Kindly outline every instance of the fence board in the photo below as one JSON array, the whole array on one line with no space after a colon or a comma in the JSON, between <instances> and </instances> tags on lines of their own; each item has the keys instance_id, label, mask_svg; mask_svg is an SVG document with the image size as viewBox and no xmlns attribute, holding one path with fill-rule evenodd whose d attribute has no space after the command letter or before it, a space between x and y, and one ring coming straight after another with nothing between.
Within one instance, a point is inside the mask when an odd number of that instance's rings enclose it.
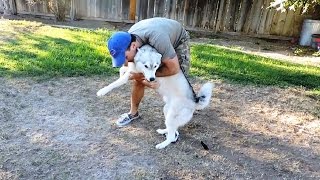
<instances>
[{"instance_id":1,"label":"fence board","mask_svg":"<svg viewBox=\"0 0 320 180\"><path fill-rule=\"evenodd\" d=\"M231 13L230 26L230 30L235 31L235 29L237 22L239 12L238 12L241 1L242 0L235 0L232 5Z\"/></svg>"},{"instance_id":2,"label":"fence board","mask_svg":"<svg viewBox=\"0 0 320 180\"><path fill-rule=\"evenodd\" d=\"M148 18L147 13L147 8L148 8L147 4L148 0L139 0L138 13L139 11L138 20L138 21Z\"/></svg>"},{"instance_id":3,"label":"fence board","mask_svg":"<svg viewBox=\"0 0 320 180\"><path fill-rule=\"evenodd\" d=\"M230 1L232 0L226 0L226 3L224 7L224 13L225 11L223 18L222 17L222 22L221 26L223 27L221 27L223 31L229 31L230 27L230 18L231 14L230 9L231 11L230 4L231 4Z\"/></svg>"},{"instance_id":4,"label":"fence board","mask_svg":"<svg viewBox=\"0 0 320 180\"><path fill-rule=\"evenodd\" d=\"M208 6L205 5L203 13L203 16L201 24L201 28L205 29L209 29L213 27L211 26L210 26L212 22L212 18L213 18L215 17L210 14L211 12L214 13L214 3L213 5L212 0L209 0L207 3L210 5Z\"/></svg>"},{"instance_id":5,"label":"fence board","mask_svg":"<svg viewBox=\"0 0 320 180\"><path fill-rule=\"evenodd\" d=\"M122 16L121 20L127 20L129 19L129 15L130 11L128 11L130 8L130 0L122 0L121 3L122 3L121 6L121 18Z\"/></svg>"},{"instance_id":6,"label":"fence board","mask_svg":"<svg viewBox=\"0 0 320 180\"><path fill-rule=\"evenodd\" d=\"M188 16L187 14L188 19L188 23L186 25L190 27L194 27L194 20L196 17L195 18L196 14L196 4L197 6L196 2L189 1L189 11L187 12Z\"/></svg>"},{"instance_id":7,"label":"fence board","mask_svg":"<svg viewBox=\"0 0 320 180\"><path fill-rule=\"evenodd\" d=\"M284 22L283 28L281 34L285 34L289 36L292 36L293 32L291 28L293 27L294 15L295 12L293 11L288 11L287 14L286 18Z\"/></svg>"},{"instance_id":8,"label":"fence board","mask_svg":"<svg viewBox=\"0 0 320 180\"><path fill-rule=\"evenodd\" d=\"M177 0L171 0L171 2L170 9L171 9L170 13L169 18L173 19L177 19L176 16L177 12L176 14L177 7L176 4Z\"/></svg>"},{"instance_id":9,"label":"fence board","mask_svg":"<svg viewBox=\"0 0 320 180\"><path fill-rule=\"evenodd\" d=\"M4 11L4 5L3 1L0 1L0 12L3 13Z\"/></svg>"},{"instance_id":10,"label":"fence board","mask_svg":"<svg viewBox=\"0 0 320 180\"><path fill-rule=\"evenodd\" d=\"M216 23L215 32L219 32L220 31L220 27L222 19L222 17L224 10L225 0L220 0L219 6L217 19Z\"/></svg>"},{"instance_id":11,"label":"fence board","mask_svg":"<svg viewBox=\"0 0 320 180\"><path fill-rule=\"evenodd\" d=\"M256 3L254 7L253 6L254 11L252 19L250 23L249 32L248 30L249 34L253 34L257 32L258 24L259 26L259 21L261 17L263 2L263 1L259 0L261 1L256 1Z\"/></svg>"},{"instance_id":12,"label":"fence board","mask_svg":"<svg viewBox=\"0 0 320 180\"><path fill-rule=\"evenodd\" d=\"M129 9L129 20L135 20L136 10L136 0L130 0L129 4L130 2Z\"/></svg>"},{"instance_id":13,"label":"fence board","mask_svg":"<svg viewBox=\"0 0 320 180\"><path fill-rule=\"evenodd\" d=\"M293 36L298 34L299 36L300 34L300 32L302 28L303 20L305 17L300 15L302 11L302 8L297 8L296 13L294 15L293 22L294 20L293 25Z\"/></svg>"},{"instance_id":14,"label":"fence board","mask_svg":"<svg viewBox=\"0 0 320 180\"><path fill-rule=\"evenodd\" d=\"M242 28L244 33L249 33L250 25L253 17L254 11L253 7L254 7L257 1L255 1L249 0L248 2L247 0L248 6L248 11L247 9L248 14L246 20L245 18L245 22L243 28Z\"/></svg>"},{"instance_id":15,"label":"fence board","mask_svg":"<svg viewBox=\"0 0 320 180\"><path fill-rule=\"evenodd\" d=\"M217 19L219 4L219 0L213 0L208 3L210 3L214 6L212 6L213 11L212 12L212 16L210 20L210 24L209 29L211 30L215 28Z\"/></svg>"},{"instance_id":16,"label":"fence board","mask_svg":"<svg viewBox=\"0 0 320 180\"><path fill-rule=\"evenodd\" d=\"M293 36L299 36L302 23L305 18L310 17L311 14L301 15L301 8L294 12L290 11L283 13L277 12L271 8L267 8L272 0L120 0L71 0L68 12L70 19L92 19L108 21L125 22L135 22L144 19L154 17L165 17L177 20L189 28L217 32L237 32L245 34L260 35ZM53 16L46 3L39 3L34 6L27 5L27 0L9 0L16 2L16 12L22 14L36 14ZM3 4L0 0L0 12L3 12Z\"/></svg>"},{"instance_id":17,"label":"fence board","mask_svg":"<svg viewBox=\"0 0 320 180\"><path fill-rule=\"evenodd\" d=\"M258 26L257 30L257 34L263 34L266 27L266 23L265 23L267 19L267 14L268 16L269 9L266 8L269 6L271 0L266 0L263 5L263 7L260 20Z\"/></svg>"},{"instance_id":18,"label":"fence board","mask_svg":"<svg viewBox=\"0 0 320 180\"><path fill-rule=\"evenodd\" d=\"M278 11L276 14L277 19L276 17L274 20L273 25L271 29L271 33L274 34L281 34L284 24L285 18L286 20L287 12L282 12Z\"/></svg>"},{"instance_id":19,"label":"fence board","mask_svg":"<svg viewBox=\"0 0 320 180\"><path fill-rule=\"evenodd\" d=\"M165 11L164 8L164 1L162 0L155 0L154 7L155 5L154 10L154 17L160 17L164 16L163 12Z\"/></svg>"},{"instance_id":20,"label":"fence board","mask_svg":"<svg viewBox=\"0 0 320 180\"><path fill-rule=\"evenodd\" d=\"M265 23L265 28L261 34L271 34L270 32L272 24L273 18L276 12L276 10L272 8L270 9L269 10L267 14L267 17Z\"/></svg>"},{"instance_id":21,"label":"fence board","mask_svg":"<svg viewBox=\"0 0 320 180\"><path fill-rule=\"evenodd\" d=\"M172 0L166 0L165 6L164 17L170 18L171 11L172 7L171 2L172 4Z\"/></svg>"},{"instance_id":22,"label":"fence board","mask_svg":"<svg viewBox=\"0 0 320 180\"><path fill-rule=\"evenodd\" d=\"M243 0L240 6L239 13L238 12L239 16L237 25L235 29L236 32L241 32L247 15L248 4L248 0Z\"/></svg>"},{"instance_id":23,"label":"fence board","mask_svg":"<svg viewBox=\"0 0 320 180\"><path fill-rule=\"evenodd\" d=\"M198 17L199 13L199 9L198 6L199 0L196 0L196 3L194 4L195 6L194 7L194 11L195 9L192 23L192 26L193 28L197 26L197 23L200 18Z\"/></svg>"}]
</instances>

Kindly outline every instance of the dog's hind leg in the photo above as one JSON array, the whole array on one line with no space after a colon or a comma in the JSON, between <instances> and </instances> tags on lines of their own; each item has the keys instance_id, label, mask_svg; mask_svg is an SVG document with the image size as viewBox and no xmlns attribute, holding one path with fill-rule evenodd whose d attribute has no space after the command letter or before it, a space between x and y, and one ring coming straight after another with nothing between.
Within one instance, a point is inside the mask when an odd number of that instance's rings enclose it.
<instances>
[{"instance_id":1,"label":"dog's hind leg","mask_svg":"<svg viewBox=\"0 0 320 180\"><path fill-rule=\"evenodd\" d=\"M164 107L163 108L164 117L168 117L167 116L169 109L169 103L165 97L164 100L166 103ZM168 130L166 129L159 129L156 131L160 134L165 135L163 134L168 134ZM177 132L176 130L176 136L180 135L179 134L178 130Z\"/></svg>"},{"instance_id":2,"label":"dog's hind leg","mask_svg":"<svg viewBox=\"0 0 320 180\"><path fill-rule=\"evenodd\" d=\"M169 127L171 128L167 128L168 133L166 139L166 140L161 143L157 145L156 146L157 149L161 149L166 147L167 146L172 142L175 142L175 133L177 129L173 127Z\"/></svg>"},{"instance_id":3,"label":"dog's hind leg","mask_svg":"<svg viewBox=\"0 0 320 180\"><path fill-rule=\"evenodd\" d=\"M160 134L163 134L161 135L166 134L168 133L168 130L166 129L157 129L156 131Z\"/></svg>"},{"instance_id":4,"label":"dog's hind leg","mask_svg":"<svg viewBox=\"0 0 320 180\"><path fill-rule=\"evenodd\" d=\"M167 117L168 112L169 108L169 104L167 102L163 108L164 117ZM167 134L168 132L168 130L166 129L159 129L156 131L160 134ZM166 103L165 97L164 100Z\"/></svg>"},{"instance_id":5,"label":"dog's hind leg","mask_svg":"<svg viewBox=\"0 0 320 180\"><path fill-rule=\"evenodd\" d=\"M157 149L161 149L166 147L167 146L171 143L176 141L176 133L179 127L182 126L188 122L189 122L192 117L193 113L193 110L189 108L185 107L175 110L171 109L170 109L166 117L166 123L165 121L166 127L166 129L161 129L156 131L161 134L167 132L166 140L156 146Z\"/></svg>"}]
</instances>

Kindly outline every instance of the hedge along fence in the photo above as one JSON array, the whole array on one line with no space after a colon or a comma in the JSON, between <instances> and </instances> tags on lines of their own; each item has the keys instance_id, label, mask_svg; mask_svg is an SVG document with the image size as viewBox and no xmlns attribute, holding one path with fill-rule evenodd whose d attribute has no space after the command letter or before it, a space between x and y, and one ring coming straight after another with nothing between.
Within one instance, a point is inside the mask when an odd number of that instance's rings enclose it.
<instances>
[{"instance_id":1,"label":"hedge along fence","mask_svg":"<svg viewBox=\"0 0 320 180\"><path fill-rule=\"evenodd\" d=\"M269 37L275 36L294 37L299 37L304 18L305 19L311 17L311 13L302 14L302 8L283 12L278 11L268 7L272 0L70 0L67 13L72 20L79 19L87 19L120 22L126 22L133 23L143 19L154 17L165 17L177 20L185 25L188 29L201 30L217 33L230 33ZM32 6L27 3L27 0L8 0L16 6L16 10L11 10L19 14L31 14L38 15L53 16L49 9L45 0ZM2 1L0 0L0 8Z\"/></svg>"}]
</instances>

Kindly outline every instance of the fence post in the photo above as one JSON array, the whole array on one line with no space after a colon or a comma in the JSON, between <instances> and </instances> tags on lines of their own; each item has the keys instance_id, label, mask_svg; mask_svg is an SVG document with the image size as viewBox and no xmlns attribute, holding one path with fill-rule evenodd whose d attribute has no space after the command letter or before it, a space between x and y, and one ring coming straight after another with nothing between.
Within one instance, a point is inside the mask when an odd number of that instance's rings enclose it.
<instances>
[{"instance_id":1,"label":"fence post","mask_svg":"<svg viewBox=\"0 0 320 180\"><path fill-rule=\"evenodd\" d=\"M136 12L136 0L130 0L129 16L129 20L135 20Z\"/></svg>"}]
</instances>

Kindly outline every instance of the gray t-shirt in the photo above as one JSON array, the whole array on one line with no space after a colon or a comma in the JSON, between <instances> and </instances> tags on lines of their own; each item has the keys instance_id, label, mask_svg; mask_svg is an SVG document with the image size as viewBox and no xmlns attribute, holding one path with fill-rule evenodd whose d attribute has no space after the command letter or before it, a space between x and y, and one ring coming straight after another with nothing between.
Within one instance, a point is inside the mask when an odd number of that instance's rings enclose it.
<instances>
[{"instance_id":1,"label":"gray t-shirt","mask_svg":"<svg viewBox=\"0 0 320 180\"><path fill-rule=\"evenodd\" d=\"M181 39L185 38L186 32L183 26L177 21L165 18L155 17L157 18L152 18L143 20L138 22L131 27L128 32L137 36L140 38L142 44L149 44L155 48L163 56L162 59L170 58L174 58L176 55L175 49L179 44Z\"/></svg>"}]
</instances>

